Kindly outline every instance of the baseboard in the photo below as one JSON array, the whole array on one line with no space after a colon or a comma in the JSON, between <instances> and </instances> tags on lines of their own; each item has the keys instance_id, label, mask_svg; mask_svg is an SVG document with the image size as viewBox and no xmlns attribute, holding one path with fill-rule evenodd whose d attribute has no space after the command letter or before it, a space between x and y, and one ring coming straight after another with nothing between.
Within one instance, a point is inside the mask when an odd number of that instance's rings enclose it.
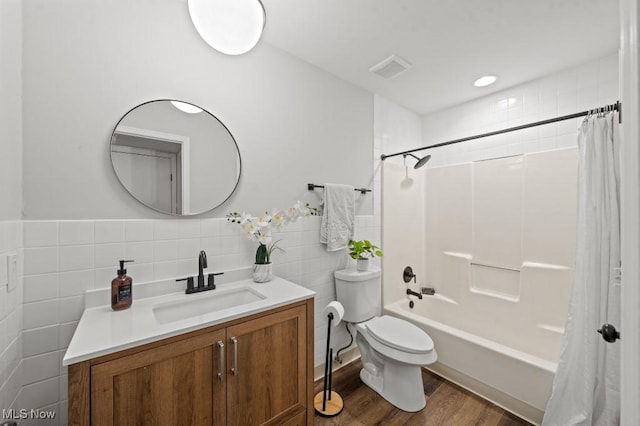
<instances>
[{"instance_id":1,"label":"baseboard","mask_svg":"<svg viewBox=\"0 0 640 426\"><path fill-rule=\"evenodd\" d=\"M353 347L341 353L342 363L333 360L333 371L339 370L341 368L360 358L360 353L357 347ZM323 363L314 367L314 382L324 377L325 367L325 363Z\"/></svg>"},{"instance_id":2,"label":"baseboard","mask_svg":"<svg viewBox=\"0 0 640 426\"><path fill-rule=\"evenodd\" d=\"M473 378L438 362L425 367L425 368L467 390L487 400L509 412L536 425L541 425L544 412L532 406Z\"/></svg>"}]
</instances>

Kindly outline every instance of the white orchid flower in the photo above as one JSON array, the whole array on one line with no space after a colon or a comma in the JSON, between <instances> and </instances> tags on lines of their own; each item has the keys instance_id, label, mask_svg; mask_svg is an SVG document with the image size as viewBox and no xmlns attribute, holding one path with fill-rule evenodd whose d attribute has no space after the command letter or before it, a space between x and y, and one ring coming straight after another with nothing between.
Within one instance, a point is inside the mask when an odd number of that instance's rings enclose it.
<instances>
[{"instance_id":1,"label":"white orchid flower","mask_svg":"<svg viewBox=\"0 0 640 426\"><path fill-rule=\"evenodd\" d=\"M262 228L263 227L267 227L269 226L272 219L272 218L269 214L265 213L264 214L257 217L257 225Z\"/></svg>"},{"instance_id":2,"label":"white orchid flower","mask_svg":"<svg viewBox=\"0 0 640 426\"><path fill-rule=\"evenodd\" d=\"M293 221L295 221L296 217L296 210L294 206L287 208L287 210L286 212L288 220Z\"/></svg>"},{"instance_id":3,"label":"white orchid flower","mask_svg":"<svg viewBox=\"0 0 640 426\"><path fill-rule=\"evenodd\" d=\"M272 238L269 229L263 228L259 230L258 236L258 240L261 244L265 244L266 245L270 243Z\"/></svg>"},{"instance_id":4,"label":"white orchid flower","mask_svg":"<svg viewBox=\"0 0 640 426\"><path fill-rule=\"evenodd\" d=\"M297 219L304 216L304 207L301 201L297 201L293 206L289 208L289 212L292 223L293 222L297 221Z\"/></svg>"},{"instance_id":5,"label":"white orchid flower","mask_svg":"<svg viewBox=\"0 0 640 426\"><path fill-rule=\"evenodd\" d=\"M253 235L256 231L256 227L253 223L249 222L243 226L243 228L244 232L249 236Z\"/></svg>"},{"instance_id":6,"label":"white orchid flower","mask_svg":"<svg viewBox=\"0 0 640 426\"><path fill-rule=\"evenodd\" d=\"M272 242L272 229L280 230L283 226L295 221L299 218L313 215L314 211L301 201L297 201L294 205L283 210L279 210L275 209L270 212L266 212L258 217L254 217L245 212L241 214L235 212L227 215L227 220L231 223L239 224L246 236L268 247L268 255L275 250L281 250L277 245L279 241Z\"/></svg>"},{"instance_id":7,"label":"white orchid flower","mask_svg":"<svg viewBox=\"0 0 640 426\"><path fill-rule=\"evenodd\" d=\"M240 224L243 225L248 222L251 221L252 217L250 214L243 212L240 217Z\"/></svg>"},{"instance_id":8,"label":"white orchid flower","mask_svg":"<svg viewBox=\"0 0 640 426\"><path fill-rule=\"evenodd\" d=\"M280 229L285 222L285 218L284 214L280 211L275 209L272 213L272 224L277 228L275 229Z\"/></svg>"}]
</instances>

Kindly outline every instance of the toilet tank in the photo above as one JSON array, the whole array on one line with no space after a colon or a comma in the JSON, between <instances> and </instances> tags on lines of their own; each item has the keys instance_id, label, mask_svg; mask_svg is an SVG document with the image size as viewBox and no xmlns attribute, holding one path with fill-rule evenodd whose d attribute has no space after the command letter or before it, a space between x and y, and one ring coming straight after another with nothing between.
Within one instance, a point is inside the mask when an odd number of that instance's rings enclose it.
<instances>
[{"instance_id":1,"label":"toilet tank","mask_svg":"<svg viewBox=\"0 0 640 426\"><path fill-rule=\"evenodd\" d=\"M355 269L349 269L339 270L334 273L337 297L337 301L343 305L344 309L344 321L356 323L365 321L375 316L380 315L381 307L381 273L379 268L371 268L367 271L359 271Z\"/></svg>"}]
</instances>

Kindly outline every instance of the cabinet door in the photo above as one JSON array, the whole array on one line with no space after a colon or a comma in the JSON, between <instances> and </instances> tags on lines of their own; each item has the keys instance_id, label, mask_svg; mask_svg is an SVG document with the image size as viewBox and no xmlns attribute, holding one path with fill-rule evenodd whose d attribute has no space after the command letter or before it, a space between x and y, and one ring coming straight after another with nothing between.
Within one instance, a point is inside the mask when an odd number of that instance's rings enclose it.
<instances>
[{"instance_id":1,"label":"cabinet door","mask_svg":"<svg viewBox=\"0 0 640 426\"><path fill-rule=\"evenodd\" d=\"M224 374L224 353L218 344L225 341L224 329L196 336L92 366L91 371L91 425L220 425L225 423L225 396L226 378Z\"/></svg>"},{"instance_id":2,"label":"cabinet door","mask_svg":"<svg viewBox=\"0 0 640 426\"><path fill-rule=\"evenodd\" d=\"M259 318L227 328L227 369L228 373L227 394L227 424L231 426L243 425L280 424L291 417L300 415L305 411L307 386L306 369L306 309L304 305Z\"/></svg>"}]
</instances>

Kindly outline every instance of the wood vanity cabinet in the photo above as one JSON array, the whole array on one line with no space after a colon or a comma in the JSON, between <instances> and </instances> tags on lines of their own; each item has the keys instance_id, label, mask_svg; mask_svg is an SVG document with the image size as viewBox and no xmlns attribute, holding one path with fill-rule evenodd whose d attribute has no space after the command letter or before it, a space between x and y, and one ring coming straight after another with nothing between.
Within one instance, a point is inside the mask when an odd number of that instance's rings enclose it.
<instances>
[{"instance_id":1,"label":"wood vanity cabinet","mask_svg":"<svg viewBox=\"0 0 640 426\"><path fill-rule=\"evenodd\" d=\"M75 364L69 366L69 425L243 425L311 425L313 421L313 298L280 308Z\"/></svg>"}]
</instances>

